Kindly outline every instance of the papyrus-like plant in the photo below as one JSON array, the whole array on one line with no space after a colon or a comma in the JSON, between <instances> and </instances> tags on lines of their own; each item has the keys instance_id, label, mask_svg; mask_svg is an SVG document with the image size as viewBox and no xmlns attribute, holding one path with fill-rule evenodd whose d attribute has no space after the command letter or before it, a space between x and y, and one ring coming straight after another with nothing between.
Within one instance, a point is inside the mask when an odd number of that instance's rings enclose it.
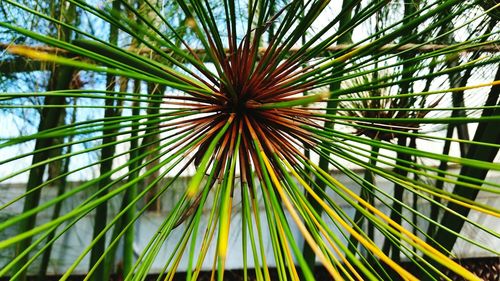
<instances>
[{"instance_id":1,"label":"papyrus-like plant","mask_svg":"<svg viewBox=\"0 0 500 281\"><path fill-rule=\"evenodd\" d=\"M460 230L465 223L493 240L500 238L498 231L466 217L470 211L498 219L499 211L495 206L476 200L477 194L498 195L500 185L486 179L486 173L500 171L500 165L494 161L499 145L498 83L498 30L493 12L499 5L483 8L478 1L328 1L324 0L296 1L163 1L60 1L59 5L110 33L105 36L83 22L48 15L41 6L12 0L1 1L13 18L0 22L0 28L30 39L22 45L5 42L4 54L67 67L82 77L106 77L106 83L95 81L88 87L37 92L1 93L0 107L15 109L28 108L58 108L73 113L73 120L64 124L47 123L51 116L39 115L40 125L36 133L1 138L0 165L12 172L0 174L0 184L24 173L28 188L23 195L3 201L0 211L6 213L11 205L23 202L25 208L0 223L0 230L15 233L1 237L0 249L11 249L14 254L0 269L0 275L21 278L38 264L44 253L84 218L95 214L94 235L62 277L66 280L87 255L91 257L88 278L107 280L115 263L116 247L124 241L122 273L126 280L143 280L150 272L155 259L164 265L159 278L172 279L183 257L188 259L187 279L197 279L205 260L213 261L213 278L223 279L228 251L242 251L244 279L251 270L258 280L270 280L268 261L274 259L277 275L282 280L314 280L315 260L336 280L389 280L446 279L443 267L471 281L479 278L454 261L453 247L455 239L498 256L498 250ZM164 221L150 232L149 243L133 256L134 227L156 201L183 176L190 177L179 199L162 214ZM70 39L48 34L15 20L15 14L29 15L72 34ZM67 177L88 179L51 197L39 197L51 184ZM48 221L37 221L37 214L69 201L78 205ZM428 125L443 129L452 126L470 129L471 139L439 134L436 129L422 130ZM181 229L183 234L170 257L157 254L172 233ZM64 160L67 168L53 179L45 180L44 170L47 164ZM481 79L464 80L461 87L449 82L449 77L468 71L487 74ZM443 146L468 144L468 152L440 154ZM25 143L35 143L34 150L8 156L3 150L19 148ZM227 248L231 235L242 232L242 248ZM40 105L22 105L26 97L44 100ZM460 91L466 104L461 107L451 101ZM116 213L108 208L112 199L122 202ZM267 238L272 246L272 257L265 250ZM90 117L83 118L77 113L90 110ZM215 247L214 256L208 255L210 247ZM65 143L50 141L55 138L64 139ZM12 168L16 163L26 163L22 167ZM82 158L96 151L98 156ZM62 100L50 104L55 96ZM340 174L349 180L339 181ZM60 151L56 156L47 152Z\"/></svg>"}]
</instances>

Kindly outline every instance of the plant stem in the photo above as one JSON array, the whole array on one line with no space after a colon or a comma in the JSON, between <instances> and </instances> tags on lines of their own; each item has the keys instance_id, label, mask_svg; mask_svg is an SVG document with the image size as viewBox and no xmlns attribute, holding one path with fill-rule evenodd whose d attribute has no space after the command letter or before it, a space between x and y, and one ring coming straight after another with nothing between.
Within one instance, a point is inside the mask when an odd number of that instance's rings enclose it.
<instances>
[{"instance_id":1,"label":"plant stem","mask_svg":"<svg viewBox=\"0 0 500 281\"><path fill-rule=\"evenodd\" d=\"M412 85L410 81L405 80L413 76L416 67L416 63L411 61L407 62L405 61L411 59L416 55L412 54L406 54L401 56L404 61L402 69L402 80L406 82L400 83L400 94L404 95L410 93ZM402 221L402 211L403 211L401 203L403 199L403 194L406 188L397 182L394 185L393 207L390 214L390 218L400 225ZM400 262L400 244L399 244L393 244L386 239L383 245L383 250L388 252L391 248L391 258L396 262ZM405 2L404 7L404 15L405 19L403 24L411 21L410 15L415 13L420 3L420 0ZM411 157L407 154L403 152L397 152L396 165L399 166L409 167L409 165L402 161L412 161ZM399 98L396 108L407 108L412 106L415 100L411 98ZM403 41L414 36L418 27L415 26L409 30L407 34L402 37ZM399 146L406 147L407 145L407 137L403 135L397 137ZM396 168L393 171L405 178L408 174L408 170ZM397 238L395 243L397 243L401 240ZM402 113L399 112L396 118Z\"/></svg>"},{"instance_id":2,"label":"plant stem","mask_svg":"<svg viewBox=\"0 0 500 281\"><path fill-rule=\"evenodd\" d=\"M349 24L351 19L352 7L352 1L347 0L343 0L342 6L343 14L339 15L340 19L339 22L339 33L350 28ZM305 260L310 269L314 272L314 269L316 256L313 250L308 243L304 243L302 251ZM319 166L322 170L327 171L329 170L329 151L323 151L325 156L320 156L319 162ZM317 212L320 217L323 210L320 204L308 193L306 197L311 205L313 210ZM314 190L316 194L323 194L327 184L317 176L315 180L316 185ZM351 31L345 33L338 39L337 44L350 44L352 41L351 37L353 32ZM326 114L335 114L338 101L330 99L327 103L327 107ZM341 83L340 81L328 85L330 93L335 92L340 89ZM328 120L324 125L325 128L333 129L334 123ZM339 69L335 69L335 71L340 78L343 74L342 73L343 66ZM323 146L327 146L329 145L323 142Z\"/></svg>"},{"instance_id":3,"label":"plant stem","mask_svg":"<svg viewBox=\"0 0 500 281\"><path fill-rule=\"evenodd\" d=\"M60 125L61 117L64 112L64 107L50 107L50 105L63 105L66 103L64 96L46 96L44 100L44 105L49 106L43 108L40 115L40 120L38 132L41 132L55 128ZM61 90L69 88L73 75L73 68L64 66L56 66L52 71L48 87L49 90ZM33 190L38 186L43 183L45 171L47 167L47 163L30 169L26 192ZM27 194L22 212L26 212L38 206L41 194L41 188ZM36 214L23 220L19 224L19 233L23 233L35 227L36 223ZM53 153L50 149L41 152L33 154L32 165L45 161L51 157ZM51 138L36 139L34 151L55 145L55 140ZM17 244L16 249L16 253L21 253L31 245L31 238L27 238ZM74 21L76 16L74 5L70 5L68 9L65 13L65 19L70 23ZM25 256L13 269L13 275L17 273L22 266L27 262L29 256ZM70 30L63 28L60 35L61 39L68 41L71 35ZM17 280L26 280L26 272L23 272Z\"/></svg>"},{"instance_id":4,"label":"plant stem","mask_svg":"<svg viewBox=\"0 0 500 281\"><path fill-rule=\"evenodd\" d=\"M443 155L448 155L451 147L451 140L454 130L458 125L458 135L459 139L465 139L469 140L469 136L466 124L450 124L447 128L446 137L449 140L445 140L443 148ZM454 77L456 74L450 74L450 86L459 88L460 87L465 87L471 77L473 68L468 68L461 77ZM453 92L452 98L453 106L455 107L464 106L464 90ZM440 207L437 205L431 202L431 206L430 219L436 221L438 218ZM469 146L470 145L460 142L461 156L466 157ZM454 117L462 117L467 116L463 110L453 110L451 115ZM430 222L427 232L432 237L435 233L436 229L436 225ZM490 19L490 22L483 35L489 34L495 25L495 21ZM439 170L442 171L446 171L448 166L447 161L440 161ZM481 56L481 52L477 51L470 56L469 62L477 59ZM444 186L444 180L436 180L435 186L441 190ZM433 199L440 203L441 199L438 197L433 195ZM438 176L440 177L444 177L444 173L439 171ZM489 36L485 36L481 41L482 42L486 41ZM455 85L451 84L455 82Z\"/></svg>"},{"instance_id":5,"label":"plant stem","mask_svg":"<svg viewBox=\"0 0 500 281\"><path fill-rule=\"evenodd\" d=\"M360 197L365 200L367 200L370 204L374 205L374 190L372 185L375 181L373 176L373 172L366 168L364 175L364 183L360 192ZM372 146L371 151L371 155L372 157L369 161L369 166L375 166L377 161L379 147L375 146ZM352 253L355 252L358 244L358 241L352 234L349 239L348 251ZM356 210L354 217L354 221L358 226L362 226L363 222L365 218L359 210ZM374 226L367 219L367 227L368 237L373 240L374 236Z\"/></svg>"},{"instance_id":6,"label":"plant stem","mask_svg":"<svg viewBox=\"0 0 500 281\"><path fill-rule=\"evenodd\" d=\"M116 141L116 136L111 136L109 137L102 137L102 143L106 146L101 149L101 159L107 159L100 164L100 174L103 175L112 169L115 151L115 145L112 144ZM108 211L108 202L106 201L96 207L94 222L93 239L97 239L101 231L106 227ZM92 249L90 259L89 268L92 268L103 254L106 247L106 238L105 236L98 241ZM106 75L106 88L110 91L106 94L109 98L105 100L105 106L113 106L116 101L112 98L116 96L113 92L116 86L117 78L111 74ZM116 45L118 41L118 28L114 25L110 23L109 36L109 42ZM96 281L105 274L105 265L100 263L91 279ZM110 118L118 116L120 113L118 109L107 107L104 112L104 118ZM98 182L98 190L100 191L108 186L111 182L110 176L105 176ZM116 132L116 129L103 129L103 135L111 135ZM113 8L118 10L120 6L120 2L115 0L112 4ZM100 197L107 195L107 190L103 190L100 194Z\"/></svg>"},{"instance_id":7,"label":"plant stem","mask_svg":"<svg viewBox=\"0 0 500 281\"><path fill-rule=\"evenodd\" d=\"M447 228L453 231L460 232L465 222L463 219L452 213L447 212L442 216L440 227L434 235L435 242L430 241L430 244L439 249L443 252L452 250L458 237L444 228ZM497 129L500 125L500 121L494 121L485 123L479 123L473 139L476 142L481 142L500 143L500 130ZM466 158L489 162L493 162L498 152L498 147L489 147L476 144L471 144L468 151ZM463 166L459 175L481 180L485 180L488 170L474 167ZM475 200L479 192L479 189L469 188L457 183L454 188L453 194L458 195L471 200ZM492 87L485 105L500 105L499 99L500 89L499 84ZM470 209L455 203L449 202L447 207L461 215L467 217L470 211ZM500 116L500 106L495 108L484 110L482 116ZM500 80L500 67L498 67L494 80ZM469 180L463 179L464 182L470 182Z\"/></svg>"},{"instance_id":8,"label":"plant stem","mask_svg":"<svg viewBox=\"0 0 500 281\"><path fill-rule=\"evenodd\" d=\"M46 277L48 267L52 251L53 244L51 244L44 252L41 263L39 273L39 278L42 279ZM65 176L57 181L58 189L56 197L61 196L65 192L67 185L67 177ZM54 210L52 216L52 220L56 219L60 215L63 203L59 202L54 206ZM64 166L62 169L61 174L65 174L69 172L70 159L66 158L64 161ZM47 242L52 240L55 236L56 228L47 236L46 240ZM73 110L71 118L71 123L74 123L76 120L76 110ZM71 146L66 148L66 153L71 153ZM70 136L68 142L71 142L74 136ZM74 99L74 103L76 103L76 99Z\"/></svg>"},{"instance_id":9,"label":"plant stem","mask_svg":"<svg viewBox=\"0 0 500 281\"><path fill-rule=\"evenodd\" d=\"M134 260L134 253L133 248L135 227L132 225L126 232L124 237L123 268L123 276L128 276L133 266ZM126 206L135 199L137 195L138 187L136 182L124 193L124 206ZM124 218L123 225L127 225L135 218L136 209L132 206L127 212ZM138 155L136 148L138 147L138 140L134 138L130 143L130 159L135 159ZM140 93L140 81L136 80L134 82L134 93ZM133 162L130 164L129 171L133 170L140 165L140 161L136 162ZM139 171L137 170L129 175L129 180L132 180L139 176ZM134 108L132 111L132 116L138 116L140 113L138 108ZM138 123L131 129L138 129ZM135 132L132 135L133 138L139 134Z\"/></svg>"}]
</instances>

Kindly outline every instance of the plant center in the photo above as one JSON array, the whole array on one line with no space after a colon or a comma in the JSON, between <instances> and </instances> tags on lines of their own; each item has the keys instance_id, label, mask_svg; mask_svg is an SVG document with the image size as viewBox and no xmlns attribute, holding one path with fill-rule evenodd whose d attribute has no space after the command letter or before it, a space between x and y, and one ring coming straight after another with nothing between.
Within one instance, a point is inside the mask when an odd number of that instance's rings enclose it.
<instances>
[{"instance_id":1,"label":"plant center","mask_svg":"<svg viewBox=\"0 0 500 281\"><path fill-rule=\"evenodd\" d=\"M244 99L239 98L237 99L231 99L228 106L229 112L234 113L238 115L242 115L246 114L248 109L246 105L246 100Z\"/></svg>"}]
</instances>

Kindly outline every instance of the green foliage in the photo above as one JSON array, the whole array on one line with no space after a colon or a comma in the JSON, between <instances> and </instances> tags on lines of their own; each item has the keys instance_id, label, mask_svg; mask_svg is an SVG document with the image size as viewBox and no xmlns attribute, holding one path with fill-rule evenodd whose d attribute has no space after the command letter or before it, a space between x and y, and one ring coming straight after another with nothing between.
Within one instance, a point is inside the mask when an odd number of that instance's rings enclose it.
<instances>
[{"instance_id":1,"label":"green foliage","mask_svg":"<svg viewBox=\"0 0 500 281\"><path fill-rule=\"evenodd\" d=\"M230 251L241 251L245 280L252 270L258 280L270 280L270 263L281 280L314 280L317 260L335 280L445 279L444 267L471 281L479 278L454 261L455 240L497 257L500 253L488 240L499 241L498 229L481 222L499 218L498 206L478 196L498 197L500 185L486 176L498 176L500 165L495 159L500 144L498 86L498 33L496 13L500 4L484 4L480 1L301 1L187 1L101 1L57 0L48 7L12 0L6 0L0 27L13 36L31 38L23 45L5 41L6 62L21 58L38 62L25 70L51 64L51 84L42 92L2 92L0 99L2 117L26 109L40 109L37 132L0 135L0 168L10 172L0 174L0 186L18 180L28 183L21 195L2 200L0 230L0 247L13 253L0 270L0 275L22 280L41 265L40 276L47 274L54 247L83 222L92 221L93 235L69 262L63 281L88 259L87 279L107 280L115 271L127 280L142 280L153 271L160 271L159 279L172 279L184 260L187 279L196 279L206 263L212 264L212 278L223 281ZM154 211L161 213L161 222L148 232L147 243L134 250L136 228ZM53 34L16 20L13 15L29 16L62 32ZM241 233L241 249L232 249L231 237ZM119 242L123 245L123 263L117 263ZM157 203L175 193L171 206ZM173 192L179 183L186 183L178 194ZM24 204L23 212L11 210L18 204ZM57 194L48 194L55 184L59 187ZM465 225L482 236L462 230ZM167 243L175 244L165 257ZM469 213L485 219L476 221ZM16 84L15 75L8 83ZM26 99L38 102L25 104Z\"/></svg>"}]
</instances>

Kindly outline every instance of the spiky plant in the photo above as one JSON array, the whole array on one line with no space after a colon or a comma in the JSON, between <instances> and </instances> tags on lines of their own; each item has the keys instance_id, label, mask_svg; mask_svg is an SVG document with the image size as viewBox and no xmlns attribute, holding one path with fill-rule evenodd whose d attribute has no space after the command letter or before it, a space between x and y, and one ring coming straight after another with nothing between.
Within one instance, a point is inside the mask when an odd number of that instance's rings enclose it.
<instances>
[{"instance_id":1,"label":"spiky plant","mask_svg":"<svg viewBox=\"0 0 500 281\"><path fill-rule=\"evenodd\" d=\"M27 182L26 192L3 203L1 210L7 213L12 205L24 203L23 211L10 211L11 217L0 223L0 229L9 231L0 242L0 249L11 249L13 254L0 271L0 275L21 279L43 259L41 275L45 275L52 247L83 220L93 217L93 235L61 277L67 280L85 258L90 258L87 279L107 280L114 268L118 243L123 240L122 273L126 280L142 280L153 271L171 281L184 258L187 280L198 278L205 261L211 262L212 278L223 279L229 251L241 251L245 280L252 269L258 281L270 279L270 261L280 280L313 280L316 258L334 280L444 279L443 266L471 281L478 278L454 261L453 246L457 240L498 256L498 250L461 231L464 223L498 241L499 232L468 217L471 210L489 218L499 218L496 206L476 199L478 192L497 195L500 185L485 178L488 171L500 171L500 165L494 161L499 145L498 70L483 81L465 78L452 84L452 76L494 69L498 65L496 19L490 16L498 4L482 10L481 1L331 1L175 1L171 2L113 0L109 3L74 0L56 2L63 15L73 13L72 17L56 17L44 12L46 6L3 0L12 17L0 23L0 27L45 46L5 44L8 57L20 56L66 68L64 74L80 71L80 77L94 77L93 88L71 89L62 85L45 92L1 93L2 108L42 108L39 118L38 132L2 138L0 165L12 171L1 176L0 182L6 182L17 176ZM179 182L184 175L190 178L156 229L151 229L146 243L134 256L134 229L152 205ZM27 14L64 31L64 37L25 27L13 17ZM64 186L56 196L41 196L50 185L66 178L86 178L74 187ZM420 124L437 124L451 128L452 135L444 137L419 131ZM342 86L342 81L378 73L390 68L391 76L371 79L369 83ZM430 95L440 104L421 103L428 114L411 115L415 100L423 100ZM477 124L472 140L453 136L453 127L468 131L467 124ZM46 180L46 166L59 160L66 164L60 173ZM435 151L453 144L465 144L469 148L461 154ZM394 95L355 96L351 93L380 92L390 87L398 90ZM34 145L34 150L7 156L6 149L20 149L25 142ZM242 244L240 249L229 248L231 236L241 232ZM162 250L180 230L174 249L165 256ZM54 123L65 111L73 113L74 119L67 123ZM40 221L37 215L54 207L53 219ZM480 101L478 106L456 105L460 97L467 103L467 97ZM25 97L43 100L43 105L21 105ZM366 29L383 13L385 17L374 31ZM350 114L338 113L350 103ZM370 225L366 228L358 224L361 217ZM63 204L76 204L62 213ZM118 210L111 209L115 200L120 201ZM434 212L420 205L416 202L426 202ZM366 171L364 176L354 171L357 167ZM270 241L272 252L266 251L266 241ZM392 109L405 114L387 115ZM109 37L102 34L104 27L109 28ZM392 103L388 108L371 106ZM97 151L98 156L81 158ZM382 179L391 186L378 185ZM454 188L442 188L445 182ZM407 203L410 195L415 204Z\"/></svg>"},{"instance_id":2,"label":"spiky plant","mask_svg":"<svg viewBox=\"0 0 500 281\"><path fill-rule=\"evenodd\" d=\"M370 91L363 91L345 95L343 101L338 104L338 114L342 116L348 116L356 118L388 119L395 118L411 119L410 118L422 119L439 104L442 96L431 102L426 104L427 100L425 96L412 99L409 106L402 106L400 96L390 92L390 87L385 88L377 88ZM353 121L354 125L352 127L356 135L363 135L372 139L382 140L390 142L398 138L398 132L420 131L423 129L417 121L410 124L393 122L385 125L383 121L379 123L375 122ZM357 77L352 81L345 81L348 88L357 85L369 85L373 79L372 75L368 76ZM427 133L430 130L426 129ZM373 76L379 76L374 74Z\"/></svg>"}]
</instances>

